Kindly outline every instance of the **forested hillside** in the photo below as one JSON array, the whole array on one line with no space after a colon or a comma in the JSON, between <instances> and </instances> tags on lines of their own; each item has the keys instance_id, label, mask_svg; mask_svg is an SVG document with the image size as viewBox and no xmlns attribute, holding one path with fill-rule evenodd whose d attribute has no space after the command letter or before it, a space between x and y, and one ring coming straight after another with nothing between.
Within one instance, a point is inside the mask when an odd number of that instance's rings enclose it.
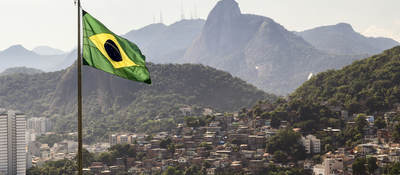
<instances>
[{"instance_id":1,"label":"forested hillside","mask_svg":"<svg viewBox=\"0 0 400 175\"><path fill-rule=\"evenodd\" d=\"M161 121L163 127L157 129L168 129L168 126L175 126L175 116L183 114L179 111L179 107L190 106L199 109L207 107L219 111L233 111L242 107L249 107L259 100L274 100L275 96L267 94L251 85L225 72L219 71L213 68L200 65L192 65L188 64L180 65L171 64L161 65L149 64L153 84L149 85L125 80L85 66L83 73L84 123L87 131L97 135L93 138L90 133L85 134L88 138L95 139L99 137L106 137L105 133L109 131L130 131L154 129L154 125L160 126ZM0 107L19 110L31 116L40 116L51 117L55 122L55 128L60 131L75 131L76 119L76 102L77 98L76 67L72 65L69 69L57 72L38 74L34 75L18 74L0 77Z\"/></svg>"},{"instance_id":2,"label":"forested hillside","mask_svg":"<svg viewBox=\"0 0 400 175\"><path fill-rule=\"evenodd\" d=\"M289 97L294 100L299 99L307 101L311 101L330 104L330 105L343 106L351 112L359 112L364 111L375 112L384 111L394 107L395 104L400 102L400 47L396 47L385 51L381 54L373 56L369 58L358 61L340 70L333 70L321 73L306 82Z\"/></svg>"}]
</instances>

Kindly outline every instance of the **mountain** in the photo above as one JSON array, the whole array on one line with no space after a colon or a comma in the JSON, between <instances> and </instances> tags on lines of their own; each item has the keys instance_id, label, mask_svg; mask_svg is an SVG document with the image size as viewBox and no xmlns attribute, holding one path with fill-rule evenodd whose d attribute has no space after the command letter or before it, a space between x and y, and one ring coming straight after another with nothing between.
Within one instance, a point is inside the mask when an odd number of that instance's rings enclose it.
<instances>
[{"instance_id":1,"label":"mountain","mask_svg":"<svg viewBox=\"0 0 400 175\"><path fill-rule=\"evenodd\" d=\"M125 80L85 66L83 70L83 93L85 126L104 130L97 133L101 136L105 132L104 127L111 131L124 130L134 131L147 122L156 118L167 121L175 116L183 115L178 109L187 105L191 106L208 107L220 111L232 111L255 104L258 100L273 100L277 97L266 93L225 72L220 71L213 68L200 65L192 65L188 64L180 65L171 64L161 65L149 64L153 84L149 85ZM65 70L55 72L32 75L24 75L18 74L0 77L0 104L1 108L17 109L26 113L30 116L50 116L56 123L54 127L61 131L73 131L75 126L77 89L76 82L76 65Z\"/></svg>"},{"instance_id":2,"label":"mountain","mask_svg":"<svg viewBox=\"0 0 400 175\"><path fill-rule=\"evenodd\" d=\"M237 2L233 0L220 0L209 15L199 37L193 43L186 52L181 62L195 63L199 63L211 66L229 72L238 77L249 82L266 91L282 95L288 94L307 80L307 76L311 73L315 73L329 69L335 68L339 68L350 63L361 56L340 56L331 54L327 54L315 48L301 37L287 30L281 25L269 18L255 15L242 14Z\"/></svg>"},{"instance_id":3,"label":"mountain","mask_svg":"<svg viewBox=\"0 0 400 175\"><path fill-rule=\"evenodd\" d=\"M65 54L64 55L63 59L54 66L54 70L61 70L66 69L72 65L73 65L73 64L77 59L77 49L73 49L73 50Z\"/></svg>"},{"instance_id":4,"label":"mountain","mask_svg":"<svg viewBox=\"0 0 400 175\"><path fill-rule=\"evenodd\" d=\"M4 71L0 73L0 76L2 76L14 74L26 74L31 75L36 74L43 73L43 71L38 69L23 67L17 67L13 68L9 68Z\"/></svg>"},{"instance_id":5,"label":"mountain","mask_svg":"<svg viewBox=\"0 0 400 175\"><path fill-rule=\"evenodd\" d=\"M296 100L311 101L318 102L334 106L341 106L352 113L363 112L368 112L372 114L375 112L380 112L392 109L400 102L400 46L387 50L382 53L363 60L357 61L350 65L340 70L333 70L321 73L315 76L306 82L291 95L290 99Z\"/></svg>"},{"instance_id":6,"label":"mountain","mask_svg":"<svg viewBox=\"0 0 400 175\"><path fill-rule=\"evenodd\" d=\"M65 53L65 52L59 49L57 49L47 46L37 46L39 47L35 47L32 51L40 55L61 55Z\"/></svg>"},{"instance_id":7,"label":"mountain","mask_svg":"<svg viewBox=\"0 0 400 175\"><path fill-rule=\"evenodd\" d=\"M199 20L183 20L167 26L163 24L153 24L140 29L131 31L124 35L128 40L132 41L138 45L142 50L148 59L148 61L159 63L172 63L177 62L176 59L181 58L185 52L186 49L191 45L195 38L199 35L204 24L204 20L197 19Z\"/></svg>"},{"instance_id":8,"label":"mountain","mask_svg":"<svg viewBox=\"0 0 400 175\"><path fill-rule=\"evenodd\" d=\"M296 33L304 38L304 39L318 49L319 49L328 53L337 54L347 55L364 54L377 54L387 49L391 48L400 44L396 41L392 39L386 38L382 38L366 37L355 31L350 24L342 23L338 23L340 24L319 27L301 32Z\"/></svg>"},{"instance_id":9,"label":"mountain","mask_svg":"<svg viewBox=\"0 0 400 175\"><path fill-rule=\"evenodd\" d=\"M27 49L20 45L14 45L5 50L1 51L0 52L0 59L2 62L2 64L0 64L0 72L1 72L8 68L17 67L28 67L42 70L47 71L54 71L54 67L60 62L64 59L65 55L39 55L36 53Z\"/></svg>"},{"instance_id":10,"label":"mountain","mask_svg":"<svg viewBox=\"0 0 400 175\"><path fill-rule=\"evenodd\" d=\"M138 44L146 56L148 61L159 63L172 63L176 62L175 59L182 57L186 49L199 34L204 24L204 20L183 20L168 26L161 24L152 24L141 29L128 32L124 37ZM46 46L39 46L31 51L26 49L20 45L15 45L3 51L0 51L0 58L3 62L0 66L0 72L8 68L25 66L43 70L46 71L55 71L65 69L72 65L73 62L76 61L76 48L70 52L66 52Z\"/></svg>"},{"instance_id":11,"label":"mountain","mask_svg":"<svg viewBox=\"0 0 400 175\"><path fill-rule=\"evenodd\" d=\"M142 28L137 30L133 30L124 35L125 38L132 41L142 48L147 46L153 41L157 40L157 39L162 33L164 31L168 28L167 26L161 23L157 23L155 24L151 24Z\"/></svg>"}]
</instances>

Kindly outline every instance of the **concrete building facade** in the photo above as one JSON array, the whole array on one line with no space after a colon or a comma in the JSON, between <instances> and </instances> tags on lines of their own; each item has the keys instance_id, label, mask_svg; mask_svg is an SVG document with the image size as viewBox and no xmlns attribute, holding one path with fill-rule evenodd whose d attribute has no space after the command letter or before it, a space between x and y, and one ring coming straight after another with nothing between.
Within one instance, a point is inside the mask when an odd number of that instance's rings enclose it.
<instances>
[{"instance_id":1,"label":"concrete building facade","mask_svg":"<svg viewBox=\"0 0 400 175\"><path fill-rule=\"evenodd\" d=\"M52 123L51 123L50 119L43 117L39 117L41 118L30 118L27 123L27 129L34 131L36 134L40 135L45 134L45 133L50 131L52 127Z\"/></svg>"},{"instance_id":2,"label":"concrete building facade","mask_svg":"<svg viewBox=\"0 0 400 175\"><path fill-rule=\"evenodd\" d=\"M25 138L26 122L25 115L17 112L11 111L6 112L1 112L0 115L0 174L11 175L22 175L26 174L26 143Z\"/></svg>"},{"instance_id":3,"label":"concrete building facade","mask_svg":"<svg viewBox=\"0 0 400 175\"><path fill-rule=\"evenodd\" d=\"M307 153L307 154L316 153L320 153L321 151L320 139L319 139L312 135L307 135L306 137L302 137L301 141L302 141L303 146L304 146Z\"/></svg>"}]
</instances>

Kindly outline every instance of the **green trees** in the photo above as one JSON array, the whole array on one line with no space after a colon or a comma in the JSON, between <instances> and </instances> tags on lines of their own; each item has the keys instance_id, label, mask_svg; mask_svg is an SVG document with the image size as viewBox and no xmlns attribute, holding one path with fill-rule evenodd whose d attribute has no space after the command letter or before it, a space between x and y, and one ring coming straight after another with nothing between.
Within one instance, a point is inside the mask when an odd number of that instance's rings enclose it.
<instances>
[{"instance_id":1,"label":"green trees","mask_svg":"<svg viewBox=\"0 0 400 175\"><path fill-rule=\"evenodd\" d=\"M263 168L263 170L257 174L268 175L310 175L313 173L308 171L307 171L303 169L293 168L287 168L279 167L275 165L270 165L268 166Z\"/></svg>"},{"instance_id":2,"label":"green trees","mask_svg":"<svg viewBox=\"0 0 400 175\"><path fill-rule=\"evenodd\" d=\"M188 127L192 127L196 128L198 127L205 126L206 124L205 120L204 119L200 117L195 117L191 116L189 117L185 117L185 122Z\"/></svg>"},{"instance_id":3,"label":"green trees","mask_svg":"<svg viewBox=\"0 0 400 175\"><path fill-rule=\"evenodd\" d=\"M168 147L172 142L171 138L165 138L167 139L162 139L160 143L160 147L162 148L167 149Z\"/></svg>"},{"instance_id":4,"label":"green trees","mask_svg":"<svg viewBox=\"0 0 400 175\"><path fill-rule=\"evenodd\" d=\"M194 128L205 126L209 123L214 119L214 116L203 116L199 117L191 116L185 116L184 119L185 122L188 127L196 127Z\"/></svg>"},{"instance_id":5,"label":"green trees","mask_svg":"<svg viewBox=\"0 0 400 175\"><path fill-rule=\"evenodd\" d=\"M379 168L377 164L377 159L374 157L365 158L361 157L362 158L358 158L353 162L352 166L353 172L354 175L359 175L374 174L377 169Z\"/></svg>"},{"instance_id":6,"label":"green trees","mask_svg":"<svg viewBox=\"0 0 400 175\"><path fill-rule=\"evenodd\" d=\"M287 153L279 150L277 152L276 150L273 154L274 161L278 163L287 163L288 161L288 155L286 154Z\"/></svg>"},{"instance_id":7,"label":"green trees","mask_svg":"<svg viewBox=\"0 0 400 175\"><path fill-rule=\"evenodd\" d=\"M203 147L207 150L212 150L213 148L214 147L208 144L206 143L208 142L203 142L199 144L199 147Z\"/></svg>"},{"instance_id":8,"label":"green trees","mask_svg":"<svg viewBox=\"0 0 400 175\"><path fill-rule=\"evenodd\" d=\"M342 105L351 113L369 112L367 113L381 112L392 109L394 104L400 102L400 85L398 84L400 77L400 61L399 57L400 53L400 47L396 47L386 51L382 54L358 61L340 70L333 70L320 73L315 77L309 81L306 82L291 95L291 100L317 101L321 103L329 102L329 105L336 106Z\"/></svg>"},{"instance_id":9,"label":"green trees","mask_svg":"<svg viewBox=\"0 0 400 175\"><path fill-rule=\"evenodd\" d=\"M371 158L367 158L367 169L370 175L371 174L372 174L379 168L377 164L377 158L373 157L369 157Z\"/></svg>"},{"instance_id":10,"label":"green trees","mask_svg":"<svg viewBox=\"0 0 400 175\"><path fill-rule=\"evenodd\" d=\"M273 100L277 98L272 94L268 94L227 73L203 65L180 65L176 64L160 65L148 64L152 74L153 84L149 86L130 82L119 78L114 78L110 75L99 72L95 70L84 69L85 79L84 88L88 90L84 97L84 105L85 143L93 143L99 141L105 141L110 133L122 131L139 132L151 132L168 131L174 128L178 122L182 122L184 116L179 109L184 106L199 107L207 107L216 110L232 112L243 107L249 107L260 100ZM66 70L33 75L24 75L20 74L0 76L0 104L1 108L17 109L31 116L50 116L54 121L55 132L76 132L75 116L76 108L74 104L75 98L72 94L76 93L76 87L70 85L74 83L74 66ZM89 77L100 77L95 79ZM199 115L196 111L194 115Z\"/></svg>"},{"instance_id":11,"label":"green trees","mask_svg":"<svg viewBox=\"0 0 400 175\"><path fill-rule=\"evenodd\" d=\"M317 103L309 102L301 100L293 100L287 101L281 100L271 104L267 103L263 105L271 106L272 110L268 109L265 111L260 111L263 112L261 116L265 119L269 119L272 128L279 128L281 121L288 121L292 127L301 128L304 133L310 133L321 130L327 127L341 127L341 121L338 117L338 114L333 112L327 107L323 105ZM259 106L250 110L252 111L259 110Z\"/></svg>"},{"instance_id":12,"label":"green trees","mask_svg":"<svg viewBox=\"0 0 400 175\"><path fill-rule=\"evenodd\" d=\"M386 123L383 117L377 117L374 122L374 126L378 129L382 129L386 127Z\"/></svg>"},{"instance_id":13,"label":"green trees","mask_svg":"<svg viewBox=\"0 0 400 175\"><path fill-rule=\"evenodd\" d=\"M122 158L125 163L127 158L136 158L140 161L142 159L144 155L138 155L136 149L137 148L133 145L126 144L122 145L115 145L108 149L108 152L103 152L99 154L94 154L89 152L85 149L84 148L83 153L84 161L83 159L84 167L88 167L93 162L102 162L109 166L115 165L117 158Z\"/></svg>"},{"instance_id":14,"label":"green trees","mask_svg":"<svg viewBox=\"0 0 400 175\"><path fill-rule=\"evenodd\" d=\"M35 140L43 144L48 144L50 148L51 147L55 144L55 143L63 141L64 137L62 135L56 134L50 134L52 135L48 135L40 136Z\"/></svg>"},{"instance_id":15,"label":"green trees","mask_svg":"<svg viewBox=\"0 0 400 175\"><path fill-rule=\"evenodd\" d=\"M51 161L45 162L42 166L38 167L33 167L27 170L27 175L58 175L71 174L75 174L75 173L78 169L75 161L65 159L63 160L55 161Z\"/></svg>"},{"instance_id":16,"label":"green trees","mask_svg":"<svg viewBox=\"0 0 400 175\"><path fill-rule=\"evenodd\" d=\"M355 119L355 124L347 124L343 130L337 135L335 136L336 140L339 144L340 145L344 145L348 147L352 147L358 144L362 143L362 141L364 134L364 127L365 129L368 125L368 123L366 120L366 115L364 114L359 114Z\"/></svg>"},{"instance_id":17,"label":"green trees","mask_svg":"<svg viewBox=\"0 0 400 175\"><path fill-rule=\"evenodd\" d=\"M276 116L274 114L271 118L271 123L270 123L272 128L279 128L281 120Z\"/></svg>"},{"instance_id":18,"label":"green trees","mask_svg":"<svg viewBox=\"0 0 400 175\"><path fill-rule=\"evenodd\" d=\"M168 170L166 170L161 174L164 175L183 175L183 172L174 167L169 166L167 169Z\"/></svg>"},{"instance_id":19,"label":"green trees","mask_svg":"<svg viewBox=\"0 0 400 175\"><path fill-rule=\"evenodd\" d=\"M136 157L136 149L134 145L126 144L122 145L115 145L108 149L111 154L113 159L120 158Z\"/></svg>"},{"instance_id":20,"label":"green trees","mask_svg":"<svg viewBox=\"0 0 400 175\"><path fill-rule=\"evenodd\" d=\"M305 158L305 151L304 147L301 143L300 138L301 140L301 135L298 133L296 133L290 129L284 129L286 130L281 130L278 134L270 138L267 143L266 148L266 152L273 154L278 156L279 161L283 160L284 155L288 155L284 159L291 161L302 160ZM281 152L276 152L279 151Z\"/></svg>"},{"instance_id":21,"label":"green trees","mask_svg":"<svg viewBox=\"0 0 400 175\"><path fill-rule=\"evenodd\" d=\"M391 175L396 175L400 174L400 163L395 163L393 164L388 168L389 170L388 174Z\"/></svg>"},{"instance_id":22,"label":"green trees","mask_svg":"<svg viewBox=\"0 0 400 175\"><path fill-rule=\"evenodd\" d=\"M399 142L400 140L400 123L399 123L395 125L393 131L392 135L392 139L396 142Z\"/></svg>"},{"instance_id":23,"label":"green trees","mask_svg":"<svg viewBox=\"0 0 400 175\"><path fill-rule=\"evenodd\" d=\"M175 144L173 143L171 138L167 138L162 140L161 139L160 146L161 148L168 149L169 152L170 150L170 153L174 153L175 151Z\"/></svg>"},{"instance_id":24,"label":"green trees","mask_svg":"<svg viewBox=\"0 0 400 175\"><path fill-rule=\"evenodd\" d=\"M109 152L103 152L99 154L96 159L97 161L105 163L107 165L111 166L113 163L113 158L114 156Z\"/></svg>"},{"instance_id":25,"label":"green trees","mask_svg":"<svg viewBox=\"0 0 400 175\"><path fill-rule=\"evenodd\" d=\"M363 132L363 130L367 125L368 127L368 122L366 120L366 115L364 114L359 114L355 119L356 124L356 128L358 131L359 132Z\"/></svg>"},{"instance_id":26,"label":"green trees","mask_svg":"<svg viewBox=\"0 0 400 175\"><path fill-rule=\"evenodd\" d=\"M184 175L202 175L204 174L201 169L200 167L194 165L192 166L191 166L185 170Z\"/></svg>"},{"instance_id":27,"label":"green trees","mask_svg":"<svg viewBox=\"0 0 400 175\"><path fill-rule=\"evenodd\" d=\"M338 140L342 145L346 145L347 147L351 147L361 143L362 141L363 136L362 132L360 132L357 128L350 125L347 125L345 129L339 134Z\"/></svg>"},{"instance_id":28,"label":"green trees","mask_svg":"<svg viewBox=\"0 0 400 175\"><path fill-rule=\"evenodd\" d=\"M95 158L93 153L90 153L87 149L83 149L82 151L83 159L83 167L88 167L90 166L93 161L94 163Z\"/></svg>"},{"instance_id":29,"label":"green trees","mask_svg":"<svg viewBox=\"0 0 400 175\"><path fill-rule=\"evenodd\" d=\"M366 171L367 170L365 166L366 162L366 159L364 158L358 158L353 162L352 167L353 171L353 175L365 175L367 174Z\"/></svg>"}]
</instances>

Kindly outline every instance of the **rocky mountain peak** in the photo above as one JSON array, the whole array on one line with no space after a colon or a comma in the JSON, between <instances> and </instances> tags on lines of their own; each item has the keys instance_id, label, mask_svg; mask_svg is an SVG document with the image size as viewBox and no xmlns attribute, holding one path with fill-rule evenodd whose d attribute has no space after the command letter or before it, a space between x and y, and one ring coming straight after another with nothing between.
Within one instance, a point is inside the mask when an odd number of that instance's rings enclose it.
<instances>
[{"instance_id":1,"label":"rocky mountain peak","mask_svg":"<svg viewBox=\"0 0 400 175\"><path fill-rule=\"evenodd\" d=\"M354 32L354 30L352 26L350 24L346 23L339 23L335 25L335 28L339 29L340 31L347 32Z\"/></svg>"},{"instance_id":2,"label":"rocky mountain peak","mask_svg":"<svg viewBox=\"0 0 400 175\"><path fill-rule=\"evenodd\" d=\"M4 54L20 55L25 54L32 54L32 52L28 50L21 45L14 45L1 52Z\"/></svg>"},{"instance_id":3,"label":"rocky mountain peak","mask_svg":"<svg viewBox=\"0 0 400 175\"><path fill-rule=\"evenodd\" d=\"M241 11L238 4L235 0L220 0L210 13L208 17L208 20L215 19L219 19L228 20L232 18L235 18L241 15Z\"/></svg>"}]
</instances>

